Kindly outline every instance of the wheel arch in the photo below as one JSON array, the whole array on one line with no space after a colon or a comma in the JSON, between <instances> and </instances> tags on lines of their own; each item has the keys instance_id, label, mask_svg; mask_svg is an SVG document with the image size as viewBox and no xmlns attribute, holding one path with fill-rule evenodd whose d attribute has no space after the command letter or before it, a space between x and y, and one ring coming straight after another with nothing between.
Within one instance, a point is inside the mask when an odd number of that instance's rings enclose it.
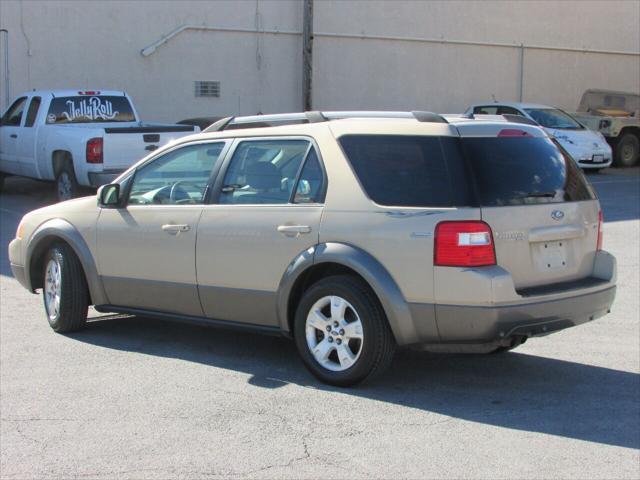
<instances>
[{"instance_id":1,"label":"wheel arch","mask_svg":"<svg viewBox=\"0 0 640 480\"><path fill-rule=\"evenodd\" d=\"M352 245L335 242L328 242L313 247L301 253L292 261L282 278L277 295L277 312L281 330L286 334L291 334L296 305L306 289L316 281L329 275L342 274L352 274L361 278L373 291L381 304L397 343L401 345L415 342L418 337L408 304L395 281L386 269L372 255L361 249Z\"/></svg>"},{"instance_id":2,"label":"wheel arch","mask_svg":"<svg viewBox=\"0 0 640 480\"><path fill-rule=\"evenodd\" d=\"M57 149L52 152L51 157L51 161L53 177L55 179L62 168L67 163L73 170L73 158L72 154L69 150L61 149Z\"/></svg>"},{"instance_id":3,"label":"wheel arch","mask_svg":"<svg viewBox=\"0 0 640 480\"><path fill-rule=\"evenodd\" d=\"M90 293L91 304L99 305L108 303L107 298L98 274L95 262L88 246L76 228L64 219L52 219L41 225L32 235L26 248L25 261L25 277L26 283L32 292L43 285L42 271L44 258L47 252L52 245L59 242L63 242L70 246L78 258L82 266Z\"/></svg>"}]
</instances>

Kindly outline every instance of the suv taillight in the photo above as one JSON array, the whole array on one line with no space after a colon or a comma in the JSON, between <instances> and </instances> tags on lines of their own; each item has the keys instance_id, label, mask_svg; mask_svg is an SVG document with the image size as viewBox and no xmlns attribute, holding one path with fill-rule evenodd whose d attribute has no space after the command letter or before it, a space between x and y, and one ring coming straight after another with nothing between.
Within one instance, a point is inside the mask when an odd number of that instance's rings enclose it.
<instances>
[{"instance_id":1,"label":"suv taillight","mask_svg":"<svg viewBox=\"0 0 640 480\"><path fill-rule=\"evenodd\" d=\"M601 209L598 214L598 230L597 245L597 249L598 251L602 250L603 233L602 229L603 225L603 214Z\"/></svg>"},{"instance_id":2,"label":"suv taillight","mask_svg":"<svg viewBox=\"0 0 640 480\"><path fill-rule=\"evenodd\" d=\"M103 139L99 137L93 138L87 141L86 152L86 162L89 163L96 164L103 163Z\"/></svg>"},{"instance_id":3,"label":"suv taillight","mask_svg":"<svg viewBox=\"0 0 640 480\"><path fill-rule=\"evenodd\" d=\"M483 221L445 221L437 224L435 232L434 265L439 266L473 267L495 265L496 259L491 228Z\"/></svg>"}]
</instances>

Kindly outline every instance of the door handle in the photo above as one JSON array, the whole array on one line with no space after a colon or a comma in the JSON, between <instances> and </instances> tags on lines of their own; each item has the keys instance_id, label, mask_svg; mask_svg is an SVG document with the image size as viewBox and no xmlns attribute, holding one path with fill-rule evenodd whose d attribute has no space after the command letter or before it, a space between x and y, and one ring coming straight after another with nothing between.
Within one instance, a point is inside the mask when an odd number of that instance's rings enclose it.
<instances>
[{"instance_id":1,"label":"door handle","mask_svg":"<svg viewBox=\"0 0 640 480\"><path fill-rule=\"evenodd\" d=\"M17 138L17 134L10 134L10 137L13 138Z\"/></svg>"},{"instance_id":2,"label":"door handle","mask_svg":"<svg viewBox=\"0 0 640 480\"><path fill-rule=\"evenodd\" d=\"M277 227L277 231L284 234L288 236L298 236L301 234L307 234L311 232L311 227L306 225L281 225Z\"/></svg>"},{"instance_id":3,"label":"door handle","mask_svg":"<svg viewBox=\"0 0 640 480\"><path fill-rule=\"evenodd\" d=\"M170 233L174 233L185 232L190 230L190 226L185 224L166 224L161 227L163 231Z\"/></svg>"}]
</instances>

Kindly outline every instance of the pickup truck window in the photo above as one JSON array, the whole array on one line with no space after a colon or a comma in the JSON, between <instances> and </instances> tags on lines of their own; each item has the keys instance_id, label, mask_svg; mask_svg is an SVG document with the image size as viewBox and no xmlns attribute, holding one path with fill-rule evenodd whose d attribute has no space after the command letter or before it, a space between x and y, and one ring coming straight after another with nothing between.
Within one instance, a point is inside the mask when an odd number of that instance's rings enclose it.
<instances>
[{"instance_id":1,"label":"pickup truck window","mask_svg":"<svg viewBox=\"0 0 640 480\"><path fill-rule=\"evenodd\" d=\"M0 126L20 126L23 113L26 102L26 97L22 97L17 99L7 111L0 122Z\"/></svg>"},{"instance_id":2,"label":"pickup truck window","mask_svg":"<svg viewBox=\"0 0 640 480\"><path fill-rule=\"evenodd\" d=\"M46 124L92 123L103 122L135 122L135 117L132 107L127 97L123 96L74 96L70 97L57 97L52 99L46 119Z\"/></svg>"},{"instance_id":3,"label":"pickup truck window","mask_svg":"<svg viewBox=\"0 0 640 480\"><path fill-rule=\"evenodd\" d=\"M41 102L41 97L33 97L31 101L28 109L26 118L24 127L31 127L34 125Z\"/></svg>"}]
</instances>

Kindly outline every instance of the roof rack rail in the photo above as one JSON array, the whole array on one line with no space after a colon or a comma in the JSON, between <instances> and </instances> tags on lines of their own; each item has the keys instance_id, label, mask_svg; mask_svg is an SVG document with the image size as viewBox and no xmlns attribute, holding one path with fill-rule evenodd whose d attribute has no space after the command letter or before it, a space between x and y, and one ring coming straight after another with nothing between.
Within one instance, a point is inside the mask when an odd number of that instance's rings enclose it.
<instances>
[{"instance_id":1,"label":"roof rack rail","mask_svg":"<svg viewBox=\"0 0 640 480\"><path fill-rule=\"evenodd\" d=\"M400 112L402 111L332 111L328 112L316 111L307 111L307 112L276 114L259 115L236 117L227 117L220 120L206 128L203 132L213 132L231 129L264 127L271 126L275 123L317 123L340 119L353 118L400 118L415 119L421 122L448 123L444 117L435 113L424 111Z\"/></svg>"}]
</instances>

